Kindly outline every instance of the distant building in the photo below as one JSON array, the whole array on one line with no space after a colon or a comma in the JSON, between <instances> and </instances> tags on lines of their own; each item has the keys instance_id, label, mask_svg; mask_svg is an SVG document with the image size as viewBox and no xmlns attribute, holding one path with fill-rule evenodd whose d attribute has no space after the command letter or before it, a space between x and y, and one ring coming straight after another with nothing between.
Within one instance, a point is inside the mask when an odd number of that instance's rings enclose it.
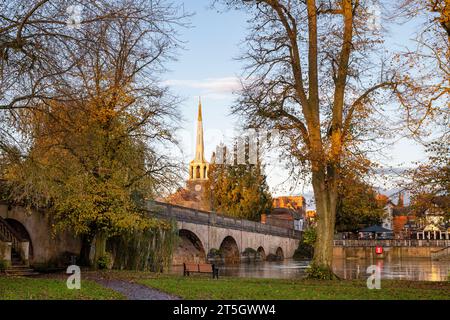
<instances>
[{"instance_id":1,"label":"distant building","mask_svg":"<svg viewBox=\"0 0 450 320\"><path fill-rule=\"evenodd\" d=\"M261 223L280 227L290 229L301 231L305 228L306 220L305 199L301 196L281 196L283 197L273 198L273 208L271 214L261 214Z\"/></svg>"},{"instance_id":2,"label":"distant building","mask_svg":"<svg viewBox=\"0 0 450 320\"><path fill-rule=\"evenodd\" d=\"M311 224L315 223L316 213L317 215L316 210L307 210L306 213L306 221L309 223L307 224Z\"/></svg>"},{"instance_id":3,"label":"distant building","mask_svg":"<svg viewBox=\"0 0 450 320\"><path fill-rule=\"evenodd\" d=\"M450 207L450 196L438 196L431 199L428 208L421 213L414 205L405 206L403 193L400 193L398 201L396 205L385 195L377 195L377 200L384 204L385 215L382 224L384 228L393 230L395 239L408 239L412 238L431 239L442 239L449 238L449 221L444 220Z\"/></svg>"},{"instance_id":4,"label":"distant building","mask_svg":"<svg viewBox=\"0 0 450 320\"><path fill-rule=\"evenodd\" d=\"M376 198L384 207L385 214L382 221L382 227L388 229L392 230L396 239L410 238L412 230L415 225L415 217L410 206L405 206L404 201L404 193L399 193L397 204L394 203L388 196L379 194Z\"/></svg>"},{"instance_id":5,"label":"distant building","mask_svg":"<svg viewBox=\"0 0 450 320\"><path fill-rule=\"evenodd\" d=\"M378 194L376 197L377 202L378 202L384 206L385 215L384 216L382 220L382 227L388 229L393 230L393 218L394 220L393 214L393 210L395 206L395 205L386 195Z\"/></svg>"},{"instance_id":6,"label":"distant building","mask_svg":"<svg viewBox=\"0 0 450 320\"><path fill-rule=\"evenodd\" d=\"M417 233L417 238L428 239L450 239L450 221L445 218L448 217L450 206L450 196L437 196L430 200L431 204L420 216L418 220L418 225L421 231Z\"/></svg>"},{"instance_id":7,"label":"distant building","mask_svg":"<svg viewBox=\"0 0 450 320\"><path fill-rule=\"evenodd\" d=\"M425 226L433 225L438 228L441 229L447 226L448 222L445 219L446 215L450 209L450 196L438 196L431 199L431 206L425 210L424 215L424 222Z\"/></svg>"},{"instance_id":8,"label":"distant building","mask_svg":"<svg viewBox=\"0 0 450 320\"><path fill-rule=\"evenodd\" d=\"M276 208L288 208L299 211L300 212L304 212L305 204L305 198L302 196L280 196L282 197L273 198L273 207Z\"/></svg>"}]
</instances>

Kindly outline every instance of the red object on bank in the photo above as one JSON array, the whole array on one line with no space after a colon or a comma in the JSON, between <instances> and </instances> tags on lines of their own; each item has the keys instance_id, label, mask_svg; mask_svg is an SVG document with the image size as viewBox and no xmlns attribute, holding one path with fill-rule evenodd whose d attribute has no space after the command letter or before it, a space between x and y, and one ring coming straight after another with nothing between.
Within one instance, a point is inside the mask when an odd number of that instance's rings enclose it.
<instances>
[{"instance_id":1,"label":"red object on bank","mask_svg":"<svg viewBox=\"0 0 450 320\"><path fill-rule=\"evenodd\" d=\"M381 246L377 246L375 251L377 255L378 254L382 254L383 252L383 248Z\"/></svg>"}]
</instances>

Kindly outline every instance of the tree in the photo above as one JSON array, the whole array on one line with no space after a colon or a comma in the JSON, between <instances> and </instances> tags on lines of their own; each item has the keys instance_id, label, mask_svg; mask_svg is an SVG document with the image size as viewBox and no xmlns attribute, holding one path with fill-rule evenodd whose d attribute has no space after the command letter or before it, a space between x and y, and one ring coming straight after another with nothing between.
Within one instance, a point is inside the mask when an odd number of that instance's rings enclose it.
<instances>
[{"instance_id":1,"label":"tree","mask_svg":"<svg viewBox=\"0 0 450 320\"><path fill-rule=\"evenodd\" d=\"M408 170L405 177L409 182L403 183L402 187L409 191L411 195L411 205L418 216L435 205L436 199L449 196L450 189L450 178L449 173L450 163L448 141L450 137L450 110L449 106L450 90L450 2L446 0L430 0L426 1L412 0L402 0L396 9L396 17L419 22L414 40L417 47L414 51L402 52L401 57L410 62L412 67L411 76L428 79L427 85L430 89L427 95L422 97L425 110L431 134L425 138L421 135L419 141L425 146L428 157L427 161L418 163L416 168ZM417 124L422 125L423 117ZM448 208L443 207L448 213Z\"/></svg>"},{"instance_id":2,"label":"tree","mask_svg":"<svg viewBox=\"0 0 450 320\"><path fill-rule=\"evenodd\" d=\"M401 66L395 65L392 60L380 59L381 30L368 23L372 18L369 1L344 0L340 1L300 1L268 0L240 1L225 1L229 7L246 10L252 14L250 34L245 38L249 48L242 58L248 62L240 98L233 111L245 117L247 128L277 128L285 140L282 146L293 161L298 173L303 168L308 168L314 193L318 220L313 267L325 271L316 273L332 278L332 247L335 225L341 165L343 158L350 153L363 153L368 136L378 133L374 120L377 108L394 97L408 110L412 110L412 101L416 92L410 78L401 76Z\"/></svg>"},{"instance_id":3,"label":"tree","mask_svg":"<svg viewBox=\"0 0 450 320\"><path fill-rule=\"evenodd\" d=\"M124 5L115 7L102 0L74 1L32 0L2 1L0 8L1 15L0 20L0 153L10 152L12 148L20 148L18 141L8 124L8 120L15 119L19 116L17 111L24 108L30 108L51 99L57 101L69 100L64 96L57 96L49 83L51 79L69 73L79 61L83 61L85 49L92 41L83 31L82 25L89 27L108 20L115 20L124 15L131 14ZM80 22L80 25L69 25L71 20L75 22ZM79 15L75 20L70 18L72 14Z\"/></svg>"},{"instance_id":4,"label":"tree","mask_svg":"<svg viewBox=\"0 0 450 320\"><path fill-rule=\"evenodd\" d=\"M351 155L353 156L346 156L342 162L338 190L338 202L336 214L336 230L340 232L350 231L355 232L359 229L371 225L380 224L384 214L384 204L377 201L377 193L370 183L375 177L375 172L377 165L365 157Z\"/></svg>"},{"instance_id":5,"label":"tree","mask_svg":"<svg viewBox=\"0 0 450 320\"><path fill-rule=\"evenodd\" d=\"M184 25L184 19L188 15L172 4L164 0L133 0L129 1L89 0L57 0L13 0L0 2L0 152L8 152L11 147L20 148L19 140L10 129L9 120L14 121L19 117L18 110L48 104L50 100L60 103L65 102L71 103L74 98L54 89L54 82L60 79L68 80L76 66L87 58L89 49L98 37L103 25L108 24L120 26L120 22L125 19L138 25L145 25L148 29L146 33L136 31L143 37L140 41L146 40L157 44L149 52L144 54L140 62L149 61L148 56L155 58L159 56L154 50L177 46L175 25ZM163 67L158 63L166 58L153 61L152 66Z\"/></svg>"},{"instance_id":6,"label":"tree","mask_svg":"<svg viewBox=\"0 0 450 320\"><path fill-rule=\"evenodd\" d=\"M413 210L419 215L423 214L428 209L433 208L439 198L447 200L450 195L450 146L439 141L428 144L427 154L429 154L429 158L427 162L421 163L415 168L411 169L406 172L406 177L408 181L401 186L405 189L409 191ZM447 216L447 219L450 219L450 209L448 201L439 201L439 204Z\"/></svg>"},{"instance_id":7,"label":"tree","mask_svg":"<svg viewBox=\"0 0 450 320\"><path fill-rule=\"evenodd\" d=\"M376 192L372 187L356 178L350 179L341 179L338 198L338 205L336 215L336 230L340 232L355 232L360 229L368 226L381 224L384 213L383 207L376 199Z\"/></svg>"},{"instance_id":8,"label":"tree","mask_svg":"<svg viewBox=\"0 0 450 320\"><path fill-rule=\"evenodd\" d=\"M49 86L47 80L58 75L67 75L78 63L84 59L86 52L83 48L91 46L96 38L90 38L85 31L93 32L95 28L108 23L114 24L126 19L135 23L146 24L153 32L157 28L168 36L173 29L169 28L169 24L179 23L182 16L177 13L178 9L169 3L160 0L154 1L118 1L96 0L72 1L64 0L60 1L48 0L13 0L0 3L1 18L0 31L0 73L1 77L0 96L0 109L15 109L26 108L49 99L65 99L65 96L56 96Z\"/></svg>"},{"instance_id":9,"label":"tree","mask_svg":"<svg viewBox=\"0 0 450 320\"><path fill-rule=\"evenodd\" d=\"M417 0L402 0L397 8L401 10L400 13L402 15L406 15L410 17L414 17L418 15L422 12L429 12L437 15L430 18L427 22L437 26L445 31L450 40L450 3L446 0L429 0L425 1Z\"/></svg>"},{"instance_id":10,"label":"tree","mask_svg":"<svg viewBox=\"0 0 450 320\"><path fill-rule=\"evenodd\" d=\"M57 230L70 229L84 238L87 248L95 237L97 262L105 253L106 239L131 230L142 231L156 226L169 227L162 222L146 218L142 212L143 199L151 198L164 187L170 187L178 177L179 166L168 156L161 152L161 144L175 143L173 135L177 100L168 93L167 88L158 86L158 75L162 70L162 64L177 44L173 28L175 23L181 23L181 19L172 8L163 2L143 1L119 1L116 5L121 5L135 14L114 19L107 19L83 26L79 31L86 40L82 60L75 59L80 52L67 50L68 58L77 62L68 72L48 77L46 81L50 97L31 101L31 108L19 108L15 122L11 122L17 132L26 142L26 152L8 153L8 162L4 174L11 187L11 199L22 204L49 208ZM59 100L60 95L66 99Z\"/></svg>"},{"instance_id":11,"label":"tree","mask_svg":"<svg viewBox=\"0 0 450 320\"><path fill-rule=\"evenodd\" d=\"M422 90L426 89L426 94L421 95L417 101L421 108L416 109L419 113L415 115L415 120L407 122L413 137L423 143L424 133L418 136L414 134L421 128L425 128L425 124L429 124L435 141L447 141L450 136L450 111L448 104L450 93L450 3L446 0L404 0L394 7L394 17L401 22L405 20L417 22L414 41L414 48L400 53L398 58L410 65L410 71L406 74L422 83ZM414 116L412 112L406 116Z\"/></svg>"},{"instance_id":12,"label":"tree","mask_svg":"<svg viewBox=\"0 0 450 320\"><path fill-rule=\"evenodd\" d=\"M261 163L253 164L237 164L235 159L232 163L219 164L214 162L210 164L209 177L209 188L213 190L210 195L214 211L236 218L259 221L261 214L271 210L272 206L272 199L268 187L265 176L262 171Z\"/></svg>"}]
</instances>

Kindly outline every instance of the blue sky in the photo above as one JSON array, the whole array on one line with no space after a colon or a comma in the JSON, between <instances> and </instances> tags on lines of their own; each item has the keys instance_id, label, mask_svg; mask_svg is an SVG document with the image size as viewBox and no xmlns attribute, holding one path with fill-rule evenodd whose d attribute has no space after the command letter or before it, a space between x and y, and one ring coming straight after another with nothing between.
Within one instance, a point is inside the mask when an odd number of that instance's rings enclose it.
<instances>
[{"instance_id":1,"label":"blue sky","mask_svg":"<svg viewBox=\"0 0 450 320\"><path fill-rule=\"evenodd\" d=\"M213 150L218 143L224 140L223 135L232 135L232 131L239 125L236 118L230 116L230 108L235 98L231 92L239 87L237 79L241 73L242 63L234 59L242 52L239 44L245 38L247 17L241 12L231 11L220 13L210 8L211 0L192 0L186 1L176 0L180 3L184 3L185 11L196 13L191 19L192 28L180 30L179 39L185 42L185 49L178 52L176 61L168 64L169 72L164 75L165 80L175 94L184 99L179 108L184 121L180 133L180 138L183 151L183 161L187 164L193 158L195 139L196 118L198 101L198 96L202 97L204 128L205 134L205 156L209 159ZM389 152L390 159L383 159L384 163L396 167L407 167L414 161L423 160L425 156L422 147L406 139L400 139ZM288 172L278 165L267 168L269 186L275 195L311 193L309 186L300 186L293 190L289 190L289 185L281 183L288 177ZM390 29L392 37L388 40L388 46L399 45L406 45L412 30L411 25L404 25Z\"/></svg>"}]
</instances>

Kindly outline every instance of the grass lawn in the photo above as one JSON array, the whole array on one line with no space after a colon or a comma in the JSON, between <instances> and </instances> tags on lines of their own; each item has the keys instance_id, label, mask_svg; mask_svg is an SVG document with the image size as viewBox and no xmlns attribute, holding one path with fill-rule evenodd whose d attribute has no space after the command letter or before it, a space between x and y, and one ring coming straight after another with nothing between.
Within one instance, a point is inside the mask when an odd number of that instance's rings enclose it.
<instances>
[{"instance_id":1,"label":"grass lawn","mask_svg":"<svg viewBox=\"0 0 450 320\"><path fill-rule=\"evenodd\" d=\"M216 280L200 276L183 277L179 276L161 276L138 280L137 282L178 296L185 299L219 299L243 300L250 299L260 300L269 299L279 299L284 300L299 299L303 300L320 299L361 299L365 300L372 299L397 300L404 299L441 299L450 300L450 282L391 281L387 280L382 281L380 290L368 290L365 281L325 281L303 280L259 279L241 278L223 278Z\"/></svg>"},{"instance_id":2,"label":"grass lawn","mask_svg":"<svg viewBox=\"0 0 450 320\"><path fill-rule=\"evenodd\" d=\"M19 278L21 277L14 278L4 277L0 277L0 300L85 300L96 300L123 299L123 296L92 281L81 281L81 290L71 290L67 289L65 280L53 279Z\"/></svg>"},{"instance_id":3,"label":"grass lawn","mask_svg":"<svg viewBox=\"0 0 450 320\"><path fill-rule=\"evenodd\" d=\"M365 281L322 281L295 279L290 280L274 279L236 278L223 277L218 280L213 280L205 275L196 275L189 277L174 275L164 275L145 272L123 271L85 271L81 290L68 290L66 286L65 274L57 276L61 278L16 278L0 277L0 300L9 299L29 300L34 299L69 299L73 300L88 299L123 299L123 296L92 281L97 278L108 279L118 279L138 283L190 300L204 300L208 299L225 300L253 300L278 299L283 300L298 299L302 300L327 299L392 299L396 300L405 299L441 299L450 300L450 282L431 282L382 280L380 290L368 290Z\"/></svg>"}]
</instances>

